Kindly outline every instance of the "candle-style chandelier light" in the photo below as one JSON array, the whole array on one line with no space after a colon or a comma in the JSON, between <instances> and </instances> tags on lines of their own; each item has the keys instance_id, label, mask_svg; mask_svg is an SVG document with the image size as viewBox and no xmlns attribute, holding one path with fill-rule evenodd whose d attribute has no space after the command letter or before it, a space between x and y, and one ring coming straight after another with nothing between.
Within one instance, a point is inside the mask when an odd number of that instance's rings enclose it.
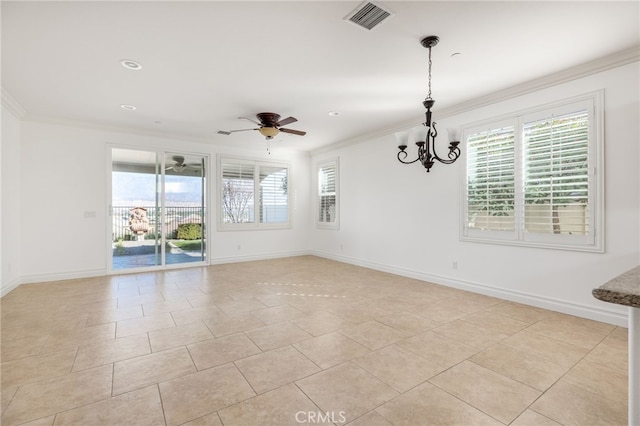
<instances>
[{"instance_id":1,"label":"candle-style chandelier light","mask_svg":"<svg viewBox=\"0 0 640 426\"><path fill-rule=\"evenodd\" d=\"M436 160L444 164L450 164L456 161L460 155L458 129L448 129L450 138L449 151L446 158L442 158L437 155L435 148L435 140L438 134L436 127L436 122L432 122L432 114L431 109L436 101L431 96L431 71L432 65L431 50L439 41L438 36L428 36L421 40L421 45L428 49L428 94L423 104L426 109L426 120L414 133L415 144L418 148L418 156L415 160L409 161L405 161L408 155L406 151L409 136L407 131L396 133L399 151L397 155L398 160L405 164L411 164L418 161L423 165L428 173Z\"/></svg>"}]
</instances>

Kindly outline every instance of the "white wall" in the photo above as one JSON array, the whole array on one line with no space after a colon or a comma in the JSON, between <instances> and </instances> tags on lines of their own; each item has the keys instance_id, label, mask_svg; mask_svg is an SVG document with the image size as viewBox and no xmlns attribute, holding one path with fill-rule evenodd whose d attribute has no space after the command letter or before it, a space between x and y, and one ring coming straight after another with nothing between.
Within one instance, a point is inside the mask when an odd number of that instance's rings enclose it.
<instances>
[{"instance_id":1,"label":"white wall","mask_svg":"<svg viewBox=\"0 0 640 426\"><path fill-rule=\"evenodd\" d=\"M20 230L21 218L20 203L21 199L20 182L21 159L20 146L20 123L19 119L12 110L10 99L6 99L4 92L1 113L2 127L1 138L2 136L0 163L0 183L2 198L0 210L1 236L0 260L1 268L1 280L0 295L4 295L20 284L21 267L21 235Z\"/></svg>"},{"instance_id":2,"label":"white wall","mask_svg":"<svg viewBox=\"0 0 640 426\"><path fill-rule=\"evenodd\" d=\"M107 147L113 144L123 147L142 148L184 152L197 152L211 155L210 174L213 178L210 193L211 221L210 258L212 263L255 259L308 253L309 213L308 209L309 157L306 153L272 150L271 159L290 161L293 165L293 229L288 230L221 232L215 231L215 181L216 153L221 152L236 155L267 158L266 152L256 151L250 153L226 148L217 148L208 144L89 128L47 123L23 122L21 135L22 163L20 188L22 201L20 210L22 217L21 237L22 267L21 282L34 282L106 274L109 257L107 237L108 230ZM95 217L85 218L84 212L97 212Z\"/></svg>"},{"instance_id":3,"label":"white wall","mask_svg":"<svg viewBox=\"0 0 640 426\"><path fill-rule=\"evenodd\" d=\"M395 140L392 134L312 156L312 164L327 158L340 156L340 192L341 207L340 230L313 229L311 233L312 249L319 255L458 287L623 325L626 324L626 309L599 301L590 295L593 288L637 265L640 256L639 185L639 67L637 62L566 83L439 120L437 108L434 113L439 129L471 123L605 88L605 253L601 254L463 242L459 241L461 178L464 156L454 165L436 164L428 175L419 164L403 165L397 161ZM439 142L446 149L446 134ZM458 268L453 270L453 262L457 262Z\"/></svg>"}]
</instances>

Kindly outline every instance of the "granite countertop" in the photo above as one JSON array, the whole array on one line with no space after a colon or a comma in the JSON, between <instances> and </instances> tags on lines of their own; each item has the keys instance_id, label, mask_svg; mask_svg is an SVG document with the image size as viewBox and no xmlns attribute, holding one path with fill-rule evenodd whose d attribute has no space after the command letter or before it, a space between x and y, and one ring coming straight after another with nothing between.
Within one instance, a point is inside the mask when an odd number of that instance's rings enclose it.
<instances>
[{"instance_id":1,"label":"granite countertop","mask_svg":"<svg viewBox=\"0 0 640 426\"><path fill-rule=\"evenodd\" d=\"M613 279L592 291L593 296L598 299L607 302L634 307L640 308L640 266L638 266Z\"/></svg>"}]
</instances>

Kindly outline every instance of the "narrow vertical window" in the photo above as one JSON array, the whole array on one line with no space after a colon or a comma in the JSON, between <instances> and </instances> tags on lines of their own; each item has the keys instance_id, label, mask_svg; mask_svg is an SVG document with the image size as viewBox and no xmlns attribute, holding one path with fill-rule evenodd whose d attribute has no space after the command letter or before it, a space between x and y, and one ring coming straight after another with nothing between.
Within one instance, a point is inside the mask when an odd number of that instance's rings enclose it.
<instances>
[{"instance_id":1,"label":"narrow vertical window","mask_svg":"<svg viewBox=\"0 0 640 426\"><path fill-rule=\"evenodd\" d=\"M317 186L316 221L319 227L337 228L338 224L338 216L339 212L338 207L338 159L321 163L317 167Z\"/></svg>"}]
</instances>

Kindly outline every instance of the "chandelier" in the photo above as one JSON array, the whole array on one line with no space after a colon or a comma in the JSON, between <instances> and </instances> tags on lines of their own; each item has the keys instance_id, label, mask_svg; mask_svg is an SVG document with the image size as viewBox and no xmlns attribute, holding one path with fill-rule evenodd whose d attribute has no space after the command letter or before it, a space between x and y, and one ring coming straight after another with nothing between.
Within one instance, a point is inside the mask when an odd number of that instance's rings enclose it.
<instances>
[{"instance_id":1,"label":"chandelier","mask_svg":"<svg viewBox=\"0 0 640 426\"><path fill-rule=\"evenodd\" d=\"M422 46L428 49L428 94L422 105L426 108L425 121L414 133L415 144L418 148L418 156L415 160L409 161L405 161L408 156L406 151L408 140L408 131L396 133L399 151L397 157L400 162L406 164L411 164L418 161L424 166L428 173L436 160L444 164L450 164L456 161L460 155L459 140L459 134L457 129L448 129L450 138L449 151L446 158L438 156L435 149L435 140L438 134L436 127L436 122L432 122L432 114L431 110L435 102L431 95L431 71L432 65L431 54L431 50L439 41L438 36L428 36L421 40Z\"/></svg>"}]
</instances>

